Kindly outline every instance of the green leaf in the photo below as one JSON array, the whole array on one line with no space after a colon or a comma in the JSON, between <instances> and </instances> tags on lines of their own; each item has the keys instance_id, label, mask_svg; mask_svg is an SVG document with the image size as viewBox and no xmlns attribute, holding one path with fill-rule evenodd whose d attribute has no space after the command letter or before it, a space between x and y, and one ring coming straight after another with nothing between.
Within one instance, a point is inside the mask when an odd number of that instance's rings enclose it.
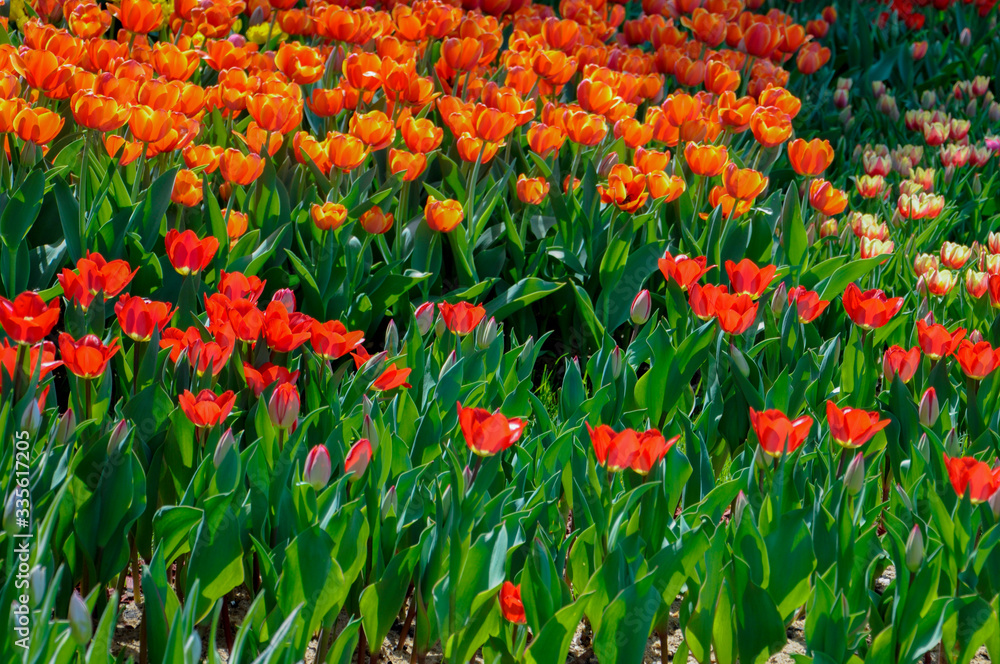
<instances>
[{"instance_id":1,"label":"green leaf","mask_svg":"<svg viewBox=\"0 0 1000 664\"><path fill-rule=\"evenodd\" d=\"M31 171L25 180L7 202L0 217L0 235L6 247L16 249L23 241L38 215L41 207L45 184L45 178L44 171L37 169Z\"/></svg>"}]
</instances>

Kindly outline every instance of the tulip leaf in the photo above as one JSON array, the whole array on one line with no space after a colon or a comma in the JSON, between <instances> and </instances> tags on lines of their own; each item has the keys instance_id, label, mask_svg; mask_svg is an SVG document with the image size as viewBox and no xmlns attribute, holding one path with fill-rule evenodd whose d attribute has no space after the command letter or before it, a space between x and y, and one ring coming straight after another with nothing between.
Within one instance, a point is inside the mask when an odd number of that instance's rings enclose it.
<instances>
[{"instance_id":1,"label":"tulip leaf","mask_svg":"<svg viewBox=\"0 0 1000 664\"><path fill-rule=\"evenodd\" d=\"M45 184L45 178L44 171L37 169L31 171L21 185L6 202L0 215L0 235L5 246L10 249L15 249L22 243L36 219L41 208Z\"/></svg>"},{"instance_id":2,"label":"tulip leaf","mask_svg":"<svg viewBox=\"0 0 1000 664\"><path fill-rule=\"evenodd\" d=\"M214 603L243 582L244 574L242 561L243 553L240 538L232 535L239 526L238 518L231 508L227 506L221 524L210 525L207 519L203 519L196 532L191 550L187 573L188 587L187 597L191 598L194 582L200 582L197 605L198 609L198 621L204 619L210 612Z\"/></svg>"},{"instance_id":3,"label":"tulip leaf","mask_svg":"<svg viewBox=\"0 0 1000 664\"><path fill-rule=\"evenodd\" d=\"M546 664L552 662L565 662L571 645L591 595L590 593L581 595L575 602L561 608L547 621L528 647L524 654L524 660L526 664Z\"/></svg>"},{"instance_id":4,"label":"tulip leaf","mask_svg":"<svg viewBox=\"0 0 1000 664\"><path fill-rule=\"evenodd\" d=\"M377 581L364 589L361 593L359 603L370 652L377 652L390 630L405 600L411 577L419 556L419 548L411 547L393 556Z\"/></svg>"},{"instance_id":5,"label":"tulip leaf","mask_svg":"<svg viewBox=\"0 0 1000 664\"><path fill-rule=\"evenodd\" d=\"M551 282L533 277L528 277L519 281L485 305L487 317L492 316L500 321L515 312L561 289L564 284Z\"/></svg>"}]
</instances>

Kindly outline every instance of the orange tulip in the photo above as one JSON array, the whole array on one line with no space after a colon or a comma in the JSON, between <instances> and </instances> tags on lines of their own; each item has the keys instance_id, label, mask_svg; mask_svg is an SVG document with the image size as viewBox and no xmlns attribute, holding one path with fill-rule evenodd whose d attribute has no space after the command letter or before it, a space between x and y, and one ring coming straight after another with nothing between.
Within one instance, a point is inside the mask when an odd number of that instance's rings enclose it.
<instances>
[{"instance_id":1,"label":"orange tulip","mask_svg":"<svg viewBox=\"0 0 1000 664\"><path fill-rule=\"evenodd\" d=\"M635 149L644 145L652 139L652 127L643 124L633 118L624 118L616 122L613 127L615 137L623 139L625 145L632 149Z\"/></svg>"},{"instance_id":2,"label":"orange tulip","mask_svg":"<svg viewBox=\"0 0 1000 664\"><path fill-rule=\"evenodd\" d=\"M833 161L834 151L828 140L822 139L814 139L808 142L800 138L792 141L788 146L788 156L794 171L800 175L815 177L823 173Z\"/></svg>"},{"instance_id":3,"label":"orange tulip","mask_svg":"<svg viewBox=\"0 0 1000 664\"><path fill-rule=\"evenodd\" d=\"M480 59L483 55L483 42L473 37L457 38L452 37L447 39L441 43L441 56L450 68L458 72L466 72L471 71L477 67Z\"/></svg>"},{"instance_id":4,"label":"orange tulip","mask_svg":"<svg viewBox=\"0 0 1000 664\"><path fill-rule=\"evenodd\" d=\"M318 229L325 231L335 230L342 226L347 217L347 210L345 206L341 204L332 202L326 202L322 204L313 204L310 209L311 218Z\"/></svg>"},{"instance_id":5,"label":"orange tulip","mask_svg":"<svg viewBox=\"0 0 1000 664\"><path fill-rule=\"evenodd\" d=\"M748 201L753 200L767 188L769 179L753 169L741 169L734 163L730 162L726 167L723 176L723 182L729 195L736 199Z\"/></svg>"},{"instance_id":6,"label":"orange tulip","mask_svg":"<svg viewBox=\"0 0 1000 664\"><path fill-rule=\"evenodd\" d=\"M297 116L298 106L297 101L283 95L264 93L258 93L250 96L246 101L246 108L257 124L266 131L284 133L288 123L292 121L294 126Z\"/></svg>"},{"instance_id":7,"label":"orange tulip","mask_svg":"<svg viewBox=\"0 0 1000 664\"><path fill-rule=\"evenodd\" d=\"M117 338L106 346L96 335L90 334L86 335L78 340L73 338L70 334L64 332L59 335L58 341L61 358L66 369L78 377L89 380L98 378L104 374L110 360L120 349Z\"/></svg>"},{"instance_id":8,"label":"orange tulip","mask_svg":"<svg viewBox=\"0 0 1000 664\"><path fill-rule=\"evenodd\" d=\"M648 150L641 147L636 149L634 157L634 163L637 168L645 174L649 174L658 171L664 171L669 163L671 156L670 151L665 151L661 152L653 150Z\"/></svg>"},{"instance_id":9,"label":"orange tulip","mask_svg":"<svg viewBox=\"0 0 1000 664\"><path fill-rule=\"evenodd\" d=\"M974 343L968 339L963 339L955 352L955 356L966 376L973 380L982 380L1000 366L1000 348L994 349L989 342L985 341Z\"/></svg>"},{"instance_id":10,"label":"orange tulip","mask_svg":"<svg viewBox=\"0 0 1000 664\"><path fill-rule=\"evenodd\" d=\"M446 233L454 229L462 222L464 215L461 203L452 199L439 200L430 195L425 206L425 218L431 230Z\"/></svg>"},{"instance_id":11,"label":"orange tulip","mask_svg":"<svg viewBox=\"0 0 1000 664\"><path fill-rule=\"evenodd\" d=\"M645 203L649 195L646 189L646 177L636 168L623 164L617 164L611 168L607 186L598 185L597 189L603 203L608 204L613 204L621 210L630 213L634 212Z\"/></svg>"},{"instance_id":12,"label":"orange tulip","mask_svg":"<svg viewBox=\"0 0 1000 664\"><path fill-rule=\"evenodd\" d=\"M317 81L323 76L325 68L325 59L316 48L296 42L283 42L274 57L275 66L290 79L296 83L302 85L310 84Z\"/></svg>"},{"instance_id":13,"label":"orange tulip","mask_svg":"<svg viewBox=\"0 0 1000 664\"><path fill-rule=\"evenodd\" d=\"M571 141L583 146L591 147L601 142L607 134L607 126L603 117L589 114L585 111L575 111L568 114L566 118L566 132Z\"/></svg>"},{"instance_id":14,"label":"orange tulip","mask_svg":"<svg viewBox=\"0 0 1000 664\"><path fill-rule=\"evenodd\" d=\"M776 107L793 119L797 116L801 108L801 101L787 90L781 87L772 87L767 88L760 92L758 100L758 104L762 107L767 107L772 106Z\"/></svg>"},{"instance_id":15,"label":"orange tulip","mask_svg":"<svg viewBox=\"0 0 1000 664\"><path fill-rule=\"evenodd\" d=\"M171 195L171 201L187 207L192 207L200 204L203 199L203 191L202 182L193 171L186 169L181 169L176 174Z\"/></svg>"},{"instance_id":16,"label":"orange tulip","mask_svg":"<svg viewBox=\"0 0 1000 664\"><path fill-rule=\"evenodd\" d=\"M550 189L550 185L548 181L541 177L530 178L521 173L517 179L516 189L518 198L522 203L533 205L539 205L544 201L548 194Z\"/></svg>"},{"instance_id":17,"label":"orange tulip","mask_svg":"<svg viewBox=\"0 0 1000 664\"><path fill-rule=\"evenodd\" d=\"M260 127L253 120L247 125L246 135L236 134L247 146L250 152L255 154L264 155L265 141L267 141L267 154L273 156L281 146L283 141L282 134L275 132L268 132Z\"/></svg>"},{"instance_id":18,"label":"orange tulip","mask_svg":"<svg viewBox=\"0 0 1000 664\"><path fill-rule=\"evenodd\" d=\"M48 143L58 135L66 121L57 112L42 108L26 107L15 116L13 122L13 130L21 140L41 145Z\"/></svg>"},{"instance_id":19,"label":"orange tulip","mask_svg":"<svg viewBox=\"0 0 1000 664\"><path fill-rule=\"evenodd\" d=\"M344 90L340 87L331 89L314 88L306 100L306 104L311 111L316 115L322 118L333 117L343 110L345 106L345 97Z\"/></svg>"},{"instance_id":20,"label":"orange tulip","mask_svg":"<svg viewBox=\"0 0 1000 664\"><path fill-rule=\"evenodd\" d=\"M714 300L711 304L711 313L722 331L728 334L743 334L756 319L759 304L748 294L737 295L726 292L715 292ZM694 285L690 290L693 299L695 290L698 286Z\"/></svg>"},{"instance_id":21,"label":"orange tulip","mask_svg":"<svg viewBox=\"0 0 1000 664\"><path fill-rule=\"evenodd\" d=\"M102 138L106 150L109 156L113 158L121 151L120 164L126 166L136 160L143 152L143 144L135 141L127 141L122 137L116 134L104 134Z\"/></svg>"},{"instance_id":22,"label":"orange tulip","mask_svg":"<svg viewBox=\"0 0 1000 664\"><path fill-rule=\"evenodd\" d=\"M365 114L355 114L351 116L349 124L349 133L363 142L371 151L377 151L385 148L391 143L395 136L395 129L386 114L381 111L375 110Z\"/></svg>"},{"instance_id":23,"label":"orange tulip","mask_svg":"<svg viewBox=\"0 0 1000 664\"><path fill-rule=\"evenodd\" d=\"M36 292L26 291L16 296L13 301L0 297L0 324L8 336L18 344L33 345L43 340L54 328L59 321L60 309L58 296L47 303Z\"/></svg>"},{"instance_id":24,"label":"orange tulip","mask_svg":"<svg viewBox=\"0 0 1000 664\"><path fill-rule=\"evenodd\" d=\"M374 206L360 216L359 223L365 231L373 235L382 234L386 232L392 227L394 219L393 213L384 213L379 206Z\"/></svg>"},{"instance_id":25,"label":"orange tulip","mask_svg":"<svg viewBox=\"0 0 1000 664\"><path fill-rule=\"evenodd\" d=\"M334 132L327 137L326 141L328 158L333 166L345 172L352 170L360 165L368 155L368 148L361 140L349 134Z\"/></svg>"},{"instance_id":26,"label":"orange tulip","mask_svg":"<svg viewBox=\"0 0 1000 664\"><path fill-rule=\"evenodd\" d=\"M218 395L210 389L205 389L195 395L187 389L179 396L178 401L181 410L198 429L209 429L223 422L229 415L235 403L236 398L234 392L230 390Z\"/></svg>"},{"instance_id":27,"label":"orange tulip","mask_svg":"<svg viewBox=\"0 0 1000 664\"><path fill-rule=\"evenodd\" d=\"M148 144L155 143L166 137L173 126L173 122L170 112L154 109L148 106L138 105L133 107L129 120L129 128L137 141Z\"/></svg>"},{"instance_id":28,"label":"orange tulip","mask_svg":"<svg viewBox=\"0 0 1000 664\"><path fill-rule=\"evenodd\" d=\"M745 51L751 55L760 58L768 58L779 45L782 39L782 34L778 29L766 22L756 22L743 31L743 43Z\"/></svg>"},{"instance_id":29,"label":"orange tulip","mask_svg":"<svg viewBox=\"0 0 1000 664\"><path fill-rule=\"evenodd\" d=\"M389 169L392 174L403 174L402 180L408 182L414 180L424 172L427 166L427 158L425 154L417 153L416 154L402 150L391 148L389 152Z\"/></svg>"},{"instance_id":30,"label":"orange tulip","mask_svg":"<svg viewBox=\"0 0 1000 664\"><path fill-rule=\"evenodd\" d=\"M408 115L399 126L405 144L410 151L423 154L430 153L439 147L443 138L443 129L435 125L431 120L424 118L418 119Z\"/></svg>"},{"instance_id":31,"label":"orange tulip","mask_svg":"<svg viewBox=\"0 0 1000 664\"><path fill-rule=\"evenodd\" d=\"M812 42L798 52L796 60L796 64L800 72L806 75L813 74L821 68L830 60L831 52L829 48L823 47L818 42Z\"/></svg>"},{"instance_id":32,"label":"orange tulip","mask_svg":"<svg viewBox=\"0 0 1000 664\"><path fill-rule=\"evenodd\" d=\"M26 49L11 57L10 66L23 76L28 86L48 93L66 84L73 77L73 69L71 65L67 64L53 53L42 50Z\"/></svg>"},{"instance_id":33,"label":"orange tulip","mask_svg":"<svg viewBox=\"0 0 1000 664\"><path fill-rule=\"evenodd\" d=\"M154 79L141 82L137 92L136 99L138 103L152 108L169 112L177 105L180 98L182 89L180 84L167 82L160 79Z\"/></svg>"},{"instance_id":34,"label":"orange tulip","mask_svg":"<svg viewBox=\"0 0 1000 664\"><path fill-rule=\"evenodd\" d=\"M168 42L157 42L152 49L152 64L157 74L169 81L188 81L201 63L200 52L193 50L183 51L175 45Z\"/></svg>"},{"instance_id":35,"label":"orange tulip","mask_svg":"<svg viewBox=\"0 0 1000 664\"><path fill-rule=\"evenodd\" d=\"M684 179L678 176L668 176L664 171L653 171L646 174L646 183L651 196L655 199L662 199L665 204L673 201L680 197L686 189L686 184Z\"/></svg>"},{"instance_id":36,"label":"orange tulip","mask_svg":"<svg viewBox=\"0 0 1000 664\"><path fill-rule=\"evenodd\" d=\"M750 128L755 138L761 146L768 148L776 147L788 139L792 132L791 118L778 107L760 107L750 116Z\"/></svg>"},{"instance_id":37,"label":"orange tulip","mask_svg":"<svg viewBox=\"0 0 1000 664\"><path fill-rule=\"evenodd\" d=\"M108 5L108 11L117 17L125 30L132 33L145 35L159 28L163 24L162 5L154 3L149 0L121 0L121 5Z\"/></svg>"},{"instance_id":38,"label":"orange tulip","mask_svg":"<svg viewBox=\"0 0 1000 664\"><path fill-rule=\"evenodd\" d=\"M697 143L688 143L685 147L685 158L688 166L694 174L706 177L713 177L721 174L728 162L728 149L724 146L704 145Z\"/></svg>"},{"instance_id":39,"label":"orange tulip","mask_svg":"<svg viewBox=\"0 0 1000 664\"><path fill-rule=\"evenodd\" d=\"M224 151L222 147L204 144L206 145L188 145L182 152L183 159L187 167L191 169L203 167L203 173L210 174L218 170L220 159Z\"/></svg>"},{"instance_id":40,"label":"orange tulip","mask_svg":"<svg viewBox=\"0 0 1000 664\"><path fill-rule=\"evenodd\" d=\"M68 26L73 34L82 39L94 39L103 34L110 26L112 18L109 14L96 4L91 2L78 2L70 9L64 6Z\"/></svg>"},{"instance_id":41,"label":"orange tulip","mask_svg":"<svg viewBox=\"0 0 1000 664\"><path fill-rule=\"evenodd\" d=\"M129 106L121 105L113 98L101 96L89 91L80 90L71 96L70 107L75 121L81 126L103 132L115 130L122 126L128 121L131 110Z\"/></svg>"},{"instance_id":42,"label":"orange tulip","mask_svg":"<svg viewBox=\"0 0 1000 664\"><path fill-rule=\"evenodd\" d=\"M726 92L735 92L739 87L741 80L739 73L730 68L726 63L719 61L712 61L707 64L705 78L705 89L714 94L720 95Z\"/></svg>"},{"instance_id":43,"label":"orange tulip","mask_svg":"<svg viewBox=\"0 0 1000 664\"><path fill-rule=\"evenodd\" d=\"M835 189L830 183L823 179L817 178L810 183L809 194L810 205L815 209L821 213L828 216L832 216L843 212L847 205L847 196L845 192Z\"/></svg>"},{"instance_id":44,"label":"orange tulip","mask_svg":"<svg viewBox=\"0 0 1000 664\"><path fill-rule=\"evenodd\" d=\"M482 163L487 163L495 156L499 148L500 144L483 140L469 133L464 133L457 138L456 147L460 157L464 161L472 163L478 160Z\"/></svg>"},{"instance_id":45,"label":"orange tulip","mask_svg":"<svg viewBox=\"0 0 1000 664\"><path fill-rule=\"evenodd\" d=\"M245 155L235 148L227 148L221 156L219 164L220 172L225 182L235 185L247 186L255 181L263 173L264 163L261 157L255 154L249 154Z\"/></svg>"},{"instance_id":46,"label":"orange tulip","mask_svg":"<svg viewBox=\"0 0 1000 664\"><path fill-rule=\"evenodd\" d=\"M719 120L727 129L735 133L742 133L749 128L750 119L757 106L755 100L749 96L736 99L734 92L724 92L720 97L718 102Z\"/></svg>"},{"instance_id":47,"label":"orange tulip","mask_svg":"<svg viewBox=\"0 0 1000 664\"><path fill-rule=\"evenodd\" d=\"M558 127L536 122L529 127L526 133L530 149L541 157L545 158L559 150L565 141L566 135L564 131Z\"/></svg>"},{"instance_id":48,"label":"orange tulip","mask_svg":"<svg viewBox=\"0 0 1000 664\"><path fill-rule=\"evenodd\" d=\"M373 92L379 88L382 84L380 71L381 63L379 56L371 53L362 53L356 52L348 55L342 67L343 74L350 86L356 89Z\"/></svg>"},{"instance_id":49,"label":"orange tulip","mask_svg":"<svg viewBox=\"0 0 1000 664\"><path fill-rule=\"evenodd\" d=\"M994 469L988 464L971 457L950 457L945 453L943 457L948 475L956 495L963 497L968 494L973 505L981 504L989 501L1000 488L1000 469Z\"/></svg>"},{"instance_id":50,"label":"orange tulip","mask_svg":"<svg viewBox=\"0 0 1000 664\"><path fill-rule=\"evenodd\" d=\"M845 449L857 449L869 441L880 431L890 424L891 420L887 419L881 419L878 413L851 408L840 409L833 401L827 400L826 407L828 427L833 441Z\"/></svg>"}]
</instances>

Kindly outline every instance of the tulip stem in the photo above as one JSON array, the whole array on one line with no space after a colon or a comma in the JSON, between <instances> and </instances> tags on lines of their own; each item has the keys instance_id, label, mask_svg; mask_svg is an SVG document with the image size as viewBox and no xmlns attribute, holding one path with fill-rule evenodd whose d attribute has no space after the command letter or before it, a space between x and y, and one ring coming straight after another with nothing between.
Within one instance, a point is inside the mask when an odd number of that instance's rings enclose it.
<instances>
[{"instance_id":1,"label":"tulip stem","mask_svg":"<svg viewBox=\"0 0 1000 664\"><path fill-rule=\"evenodd\" d=\"M85 405L85 409L86 419L91 419L92 415L92 402L91 387L92 379L86 378L88 379L84 379Z\"/></svg>"},{"instance_id":2,"label":"tulip stem","mask_svg":"<svg viewBox=\"0 0 1000 664\"><path fill-rule=\"evenodd\" d=\"M13 387L15 404L21 398L25 380L25 368L26 358L29 357L29 346L24 343L19 343L17 347L14 370L14 383Z\"/></svg>"},{"instance_id":3,"label":"tulip stem","mask_svg":"<svg viewBox=\"0 0 1000 664\"><path fill-rule=\"evenodd\" d=\"M467 200L465 208L465 217L469 220L470 240L470 250L475 244L475 232L473 216L476 186L480 167L487 143L483 141L478 155L471 172L467 187Z\"/></svg>"},{"instance_id":4,"label":"tulip stem","mask_svg":"<svg viewBox=\"0 0 1000 664\"><path fill-rule=\"evenodd\" d=\"M78 226L80 239L86 244L88 239L86 219L87 215L86 192L89 168L89 155L90 131L84 131L83 140L82 156L79 186L79 215Z\"/></svg>"},{"instance_id":5,"label":"tulip stem","mask_svg":"<svg viewBox=\"0 0 1000 664\"><path fill-rule=\"evenodd\" d=\"M136 202L140 186L145 170L147 160L146 153L148 149L148 142L143 142L143 148L136 166L135 177L132 186L130 197L132 203L135 204Z\"/></svg>"}]
</instances>

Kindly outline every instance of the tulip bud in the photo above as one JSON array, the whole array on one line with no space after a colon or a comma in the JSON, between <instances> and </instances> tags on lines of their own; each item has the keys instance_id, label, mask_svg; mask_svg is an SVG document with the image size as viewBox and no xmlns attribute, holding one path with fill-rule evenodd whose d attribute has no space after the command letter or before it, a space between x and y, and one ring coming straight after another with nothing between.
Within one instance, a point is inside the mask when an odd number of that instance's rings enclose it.
<instances>
[{"instance_id":1,"label":"tulip bud","mask_svg":"<svg viewBox=\"0 0 1000 664\"><path fill-rule=\"evenodd\" d=\"M373 407L373 403L367 394L362 396L363 416L370 416Z\"/></svg>"},{"instance_id":2,"label":"tulip bud","mask_svg":"<svg viewBox=\"0 0 1000 664\"><path fill-rule=\"evenodd\" d=\"M973 117L977 114L978 110L978 101L975 99L971 99L967 105L966 104L965 112L968 117Z\"/></svg>"},{"instance_id":3,"label":"tulip bud","mask_svg":"<svg viewBox=\"0 0 1000 664\"><path fill-rule=\"evenodd\" d=\"M118 450L120 446L126 439L131 429L126 420L122 419L117 424L110 435L107 447L107 453L109 457L115 454Z\"/></svg>"},{"instance_id":4,"label":"tulip bud","mask_svg":"<svg viewBox=\"0 0 1000 664\"><path fill-rule=\"evenodd\" d=\"M32 605L37 606L43 602L45 594L45 590L48 588L46 568L39 565L34 567L30 575L29 586L29 597Z\"/></svg>"},{"instance_id":5,"label":"tulip bud","mask_svg":"<svg viewBox=\"0 0 1000 664\"><path fill-rule=\"evenodd\" d=\"M372 448L369 440L362 438L355 443L349 451L345 460L345 473L350 474L352 482L359 480L364 474L372 458Z\"/></svg>"},{"instance_id":6,"label":"tulip bud","mask_svg":"<svg viewBox=\"0 0 1000 664\"><path fill-rule=\"evenodd\" d=\"M944 169L944 178L945 184L950 184L954 177L956 170L954 164L948 164Z\"/></svg>"},{"instance_id":7,"label":"tulip bud","mask_svg":"<svg viewBox=\"0 0 1000 664\"><path fill-rule=\"evenodd\" d=\"M32 399L27 405L21 418L20 429L27 432L30 437L34 437L37 433L42 421L42 414L40 409L36 400Z\"/></svg>"},{"instance_id":8,"label":"tulip bud","mask_svg":"<svg viewBox=\"0 0 1000 664\"><path fill-rule=\"evenodd\" d=\"M935 388L931 387L924 392L919 403L919 418L922 425L928 427L933 427L939 416L940 412L939 402Z\"/></svg>"},{"instance_id":9,"label":"tulip bud","mask_svg":"<svg viewBox=\"0 0 1000 664\"><path fill-rule=\"evenodd\" d=\"M973 330L969 335L969 339L973 344L977 344L983 341L982 335L979 330Z\"/></svg>"},{"instance_id":10,"label":"tulip bud","mask_svg":"<svg viewBox=\"0 0 1000 664\"><path fill-rule=\"evenodd\" d=\"M611 353L611 371L614 379L618 379L621 375L623 367L623 352L621 348L616 345L615 349Z\"/></svg>"},{"instance_id":11,"label":"tulip bud","mask_svg":"<svg viewBox=\"0 0 1000 664\"><path fill-rule=\"evenodd\" d=\"M439 382L443 379L446 374L454 367L457 361L457 357L455 351L451 351L442 366L439 373Z\"/></svg>"},{"instance_id":12,"label":"tulip bud","mask_svg":"<svg viewBox=\"0 0 1000 664\"><path fill-rule=\"evenodd\" d=\"M369 440L374 448L378 448L380 437L376 426L370 415L365 415L363 419L362 428L362 437Z\"/></svg>"},{"instance_id":13,"label":"tulip bud","mask_svg":"<svg viewBox=\"0 0 1000 664\"><path fill-rule=\"evenodd\" d=\"M745 376L749 376L750 371L749 366L744 355L731 343L730 348L730 357L739 372Z\"/></svg>"},{"instance_id":14,"label":"tulip bud","mask_svg":"<svg viewBox=\"0 0 1000 664\"><path fill-rule=\"evenodd\" d=\"M437 337L441 337L447 330L447 326L442 318L437 318L435 325L435 333Z\"/></svg>"},{"instance_id":15,"label":"tulip bud","mask_svg":"<svg viewBox=\"0 0 1000 664\"><path fill-rule=\"evenodd\" d=\"M972 38L970 29L967 27L960 32L959 42L962 47L970 47Z\"/></svg>"},{"instance_id":16,"label":"tulip bud","mask_svg":"<svg viewBox=\"0 0 1000 664\"><path fill-rule=\"evenodd\" d=\"M922 93L920 101L922 108L928 110L934 107L937 103L937 96L934 90L926 90Z\"/></svg>"},{"instance_id":17,"label":"tulip bud","mask_svg":"<svg viewBox=\"0 0 1000 664\"><path fill-rule=\"evenodd\" d=\"M286 309L288 313L292 313L295 311L296 301L294 294L289 288L284 288L276 291L272 297L272 301L276 301L281 302Z\"/></svg>"},{"instance_id":18,"label":"tulip bud","mask_svg":"<svg viewBox=\"0 0 1000 664\"><path fill-rule=\"evenodd\" d=\"M787 301L788 297L787 292L787 286L785 282L781 282L775 290L772 296L770 305L772 311L776 317L781 315L787 305Z\"/></svg>"},{"instance_id":19,"label":"tulip bud","mask_svg":"<svg viewBox=\"0 0 1000 664\"><path fill-rule=\"evenodd\" d=\"M235 439L231 427L222 434L213 454L213 466L217 469L221 466L227 454L235 445Z\"/></svg>"},{"instance_id":20,"label":"tulip bud","mask_svg":"<svg viewBox=\"0 0 1000 664\"><path fill-rule=\"evenodd\" d=\"M382 501L381 508L381 517L383 521L392 516L396 515L398 507L398 499L395 485L388 489Z\"/></svg>"},{"instance_id":21,"label":"tulip bud","mask_svg":"<svg viewBox=\"0 0 1000 664\"><path fill-rule=\"evenodd\" d=\"M70 437L75 432L76 426L76 418L73 410L70 406L60 417L55 434L56 442L60 444L66 444Z\"/></svg>"},{"instance_id":22,"label":"tulip bud","mask_svg":"<svg viewBox=\"0 0 1000 664\"><path fill-rule=\"evenodd\" d=\"M70 632L73 639L78 645L84 645L88 643L92 636L92 624L90 612L79 591L74 591L71 597L68 610L68 617L70 628Z\"/></svg>"},{"instance_id":23,"label":"tulip bud","mask_svg":"<svg viewBox=\"0 0 1000 664\"><path fill-rule=\"evenodd\" d=\"M988 501L988 503L996 519L1000 519L1000 491L995 491Z\"/></svg>"},{"instance_id":24,"label":"tulip bud","mask_svg":"<svg viewBox=\"0 0 1000 664\"><path fill-rule=\"evenodd\" d=\"M17 517L18 493L15 491L9 495L4 507L3 520L3 528L7 534L20 532L20 528Z\"/></svg>"},{"instance_id":25,"label":"tulip bud","mask_svg":"<svg viewBox=\"0 0 1000 664\"><path fill-rule=\"evenodd\" d=\"M988 108L988 114L989 120L993 123L1000 122L1000 104L996 101L990 101Z\"/></svg>"},{"instance_id":26,"label":"tulip bud","mask_svg":"<svg viewBox=\"0 0 1000 664\"><path fill-rule=\"evenodd\" d=\"M417 307L415 314L415 318L418 330L421 336L426 335L434 325L437 310L432 302L426 302Z\"/></svg>"},{"instance_id":27,"label":"tulip bud","mask_svg":"<svg viewBox=\"0 0 1000 664\"><path fill-rule=\"evenodd\" d=\"M844 127L847 127L851 125L853 121L853 116L850 107L845 107L839 114L839 120Z\"/></svg>"},{"instance_id":28,"label":"tulip bud","mask_svg":"<svg viewBox=\"0 0 1000 664\"><path fill-rule=\"evenodd\" d=\"M483 321L477 326L476 337L476 341L477 347L481 350L485 350L491 346L498 336L498 325L494 317L490 317L489 321Z\"/></svg>"},{"instance_id":29,"label":"tulip bud","mask_svg":"<svg viewBox=\"0 0 1000 664\"><path fill-rule=\"evenodd\" d=\"M300 410L300 400L298 392L294 385L287 383L282 383L275 390L268 403L268 414L272 424L278 429L287 430L291 428L296 421Z\"/></svg>"},{"instance_id":30,"label":"tulip bud","mask_svg":"<svg viewBox=\"0 0 1000 664\"><path fill-rule=\"evenodd\" d=\"M644 324L649 320L652 309L652 304L650 292L646 288L637 294L632 303L630 313L631 320L635 325L640 326Z\"/></svg>"},{"instance_id":31,"label":"tulip bud","mask_svg":"<svg viewBox=\"0 0 1000 664\"><path fill-rule=\"evenodd\" d=\"M974 195L979 196L982 192L982 185L979 172L974 174L972 181L971 188Z\"/></svg>"},{"instance_id":32,"label":"tulip bud","mask_svg":"<svg viewBox=\"0 0 1000 664\"><path fill-rule=\"evenodd\" d=\"M835 89L833 96L834 106L839 110L846 109L850 103L849 91L844 89Z\"/></svg>"},{"instance_id":33,"label":"tulip bud","mask_svg":"<svg viewBox=\"0 0 1000 664\"><path fill-rule=\"evenodd\" d=\"M919 528L919 526L915 525L906 543L905 554L905 563L909 572L914 573L919 569L923 559L924 553L924 543L922 534Z\"/></svg>"},{"instance_id":34,"label":"tulip bud","mask_svg":"<svg viewBox=\"0 0 1000 664\"><path fill-rule=\"evenodd\" d=\"M601 161L598 168L598 176L603 179L606 179L611 172L612 168L619 163L619 158L617 152L609 152Z\"/></svg>"},{"instance_id":35,"label":"tulip bud","mask_svg":"<svg viewBox=\"0 0 1000 664\"><path fill-rule=\"evenodd\" d=\"M944 445L949 456L957 457L961 455L961 446L956 429L951 429L945 438Z\"/></svg>"},{"instance_id":36,"label":"tulip bud","mask_svg":"<svg viewBox=\"0 0 1000 664\"><path fill-rule=\"evenodd\" d=\"M258 5L253 11L251 15L249 20L248 27L253 27L261 24L265 22L266 18L264 12L263 6Z\"/></svg>"},{"instance_id":37,"label":"tulip bud","mask_svg":"<svg viewBox=\"0 0 1000 664\"><path fill-rule=\"evenodd\" d=\"M390 319L386 329L385 340L384 346L389 355L395 356L398 352L399 346L399 336L397 327L394 320Z\"/></svg>"},{"instance_id":38,"label":"tulip bud","mask_svg":"<svg viewBox=\"0 0 1000 664\"><path fill-rule=\"evenodd\" d=\"M836 218L825 218L820 225L819 236L821 238L832 237L837 235L839 231L838 222Z\"/></svg>"},{"instance_id":39,"label":"tulip bud","mask_svg":"<svg viewBox=\"0 0 1000 664\"><path fill-rule=\"evenodd\" d=\"M736 499L734 506L732 519L734 526L738 528L745 510L748 505L748 501L743 491L740 490Z\"/></svg>"},{"instance_id":40,"label":"tulip bud","mask_svg":"<svg viewBox=\"0 0 1000 664\"><path fill-rule=\"evenodd\" d=\"M331 476L332 469L330 456L327 448L323 445L317 445L310 450L307 456L303 472L303 477L304 481L312 486L317 492L322 490L327 484Z\"/></svg>"},{"instance_id":41,"label":"tulip bud","mask_svg":"<svg viewBox=\"0 0 1000 664\"><path fill-rule=\"evenodd\" d=\"M873 94L877 100L886 94L887 90L886 84L882 81L873 81L871 85L872 85Z\"/></svg>"},{"instance_id":42,"label":"tulip bud","mask_svg":"<svg viewBox=\"0 0 1000 664\"><path fill-rule=\"evenodd\" d=\"M865 480L865 463L863 453L859 451L849 465L845 473L844 480L846 491L851 496L856 496L860 493L864 486Z\"/></svg>"},{"instance_id":43,"label":"tulip bud","mask_svg":"<svg viewBox=\"0 0 1000 664\"><path fill-rule=\"evenodd\" d=\"M466 488L468 489L471 485L473 481L473 474L472 470L470 466L466 465L463 470L463 481Z\"/></svg>"}]
</instances>

